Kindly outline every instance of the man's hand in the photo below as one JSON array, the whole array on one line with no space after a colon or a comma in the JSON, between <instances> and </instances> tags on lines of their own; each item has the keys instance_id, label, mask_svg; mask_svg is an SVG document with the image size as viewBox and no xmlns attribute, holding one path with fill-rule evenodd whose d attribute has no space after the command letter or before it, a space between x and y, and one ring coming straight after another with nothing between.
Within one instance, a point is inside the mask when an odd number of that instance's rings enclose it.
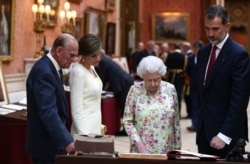
<instances>
[{"instance_id":1,"label":"man's hand","mask_svg":"<svg viewBox=\"0 0 250 164\"><path fill-rule=\"evenodd\" d=\"M65 151L69 154L74 154L75 152L75 146L73 141L72 143L71 143L65 147Z\"/></svg>"},{"instance_id":2,"label":"man's hand","mask_svg":"<svg viewBox=\"0 0 250 164\"><path fill-rule=\"evenodd\" d=\"M214 137L213 137L210 143L210 146L215 149L223 149L224 148L226 143L217 136L216 136Z\"/></svg>"}]
</instances>

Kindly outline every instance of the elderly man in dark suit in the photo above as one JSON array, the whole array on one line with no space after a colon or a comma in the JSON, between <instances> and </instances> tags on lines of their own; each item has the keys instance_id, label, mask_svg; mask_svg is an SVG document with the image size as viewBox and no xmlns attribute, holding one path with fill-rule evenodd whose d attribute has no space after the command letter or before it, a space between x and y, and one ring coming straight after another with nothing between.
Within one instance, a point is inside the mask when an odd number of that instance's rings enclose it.
<instances>
[{"instance_id":1,"label":"elderly man in dark suit","mask_svg":"<svg viewBox=\"0 0 250 164\"><path fill-rule=\"evenodd\" d=\"M198 151L201 153L212 154L220 156L220 158L225 158L228 153L237 145L237 141L240 139L248 140L247 106L249 101L250 81L250 65L248 53L241 45L232 40L228 33L230 27L229 16L225 8L219 5L212 5L207 10L205 14L205 31L210 43L200 49L197 60L198 78L199 102L199 121L197 129L197 137L196 141L198 145ZM209 70L211 65L212 68L210 72ZM214 60L216 62L210 62ZM218 48L213 48L215 46Z\"/></svg>"},{"instance_id":2,"label":"elderly man in dark suit","mask_svg":"<svg viewBox=\"0 0 250 164\"><path fill-rule=\"evenodd\" d=\"M26 151L32 158L33 164L50 164L54 163L56 155L68 154L74 153L74 141L66 126L67 120L67 103L61 75L63 73L59 73L62 68L68 68L71 64L73 62L77 60L78 50L78 42L74 37L68 34L61 34L55 41L49 54L45 55L35 63L30 72L26 83L27 97L27 140Z\"/></svg>"}]
</instances>

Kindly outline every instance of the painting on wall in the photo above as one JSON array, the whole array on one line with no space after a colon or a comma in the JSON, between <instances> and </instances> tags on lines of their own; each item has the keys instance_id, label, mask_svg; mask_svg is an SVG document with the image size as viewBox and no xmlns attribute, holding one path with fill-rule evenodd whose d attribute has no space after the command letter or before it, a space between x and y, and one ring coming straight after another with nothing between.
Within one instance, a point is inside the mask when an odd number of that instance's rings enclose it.
<instances>
[{"instance_id":1,"label":"painting on wall","mask_svg":"<svg viewBox=\"0 0 250 164\"><path fill-rule=\"evenodd\" d=\"M110 55L111 57L115 52L115 40L116 28L116 24L114 23L108 23L107 26L107 33L106 42L106 46L105 51L106 49L106 54Z\"/></svg>"},{"instance_id":2,"label":"painting on wall","mask_svg":"<svg viewBox=\"0 0 250 164\"><path fill-rule=\"evenodd\" d=\"M82 36L84 35L84 26L83 19L81 18L76 18L75 23L75 35L74 33L75 38L79 41Z\"/></svg>"},{"instance_id":3,"label":"painting on wall","mask_svg":"<svg viewBox=\"0 0 250 164\"><path fill-rule=\"evenodd\" d=\"M170 43L175 43L177 42L189 40L189 15L188 13L170 12L165 12L161 13L157 13L152 15L152 37L155 42L160 43L166 41Z\"/></svg>"},{"instance_id":4,"label":"painting on wall","mask_svg":"<svg viewBox=\"0 0 250 164\"><path fill-rule=\"evenodd\" d=\"M13 46L13 38L14 20L14 0L0 0L0 5L1 9L0 16L0 59L4 61L7 60L12 60L13 58L13 52L12 54Z\"/></svg>"},{"instance_id":5,"label":"painting on wall","mask_svg":"<svg viewBox=\"0 0 250 164\"><path fill-rule=\"evenodd\" d=\"M105 47L106 35L107 13L106 11L97 9L90 7L85 11L85 34L93 34L97 36L101 39L103 47L104 49Z\"/></svg>"}]
</instances>

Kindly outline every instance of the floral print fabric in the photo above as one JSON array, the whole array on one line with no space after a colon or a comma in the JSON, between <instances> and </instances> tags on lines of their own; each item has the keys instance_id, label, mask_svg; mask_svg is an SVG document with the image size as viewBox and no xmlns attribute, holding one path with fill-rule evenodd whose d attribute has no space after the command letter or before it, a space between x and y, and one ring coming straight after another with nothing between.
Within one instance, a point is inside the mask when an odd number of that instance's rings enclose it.
<instances>
[{"instance_id":1,"label":"floral print fabric","mask_svg":"<svg viewBox=\"0 0 250 164\"><path fill-rule=\"evenodd\" d=\"M158 92L154 96L147 93L144 82L137 83L131 87L129 92L127 96L124 114L123 119L124 126L127 133L130 139L130 152L135 153L139 153L134 143L142 142L150 154L163 154L170 150L179 149L181 148L181 138L179 116L177 94L174 86L167 82L161 81Z\"/></svg>"}]
</instances>

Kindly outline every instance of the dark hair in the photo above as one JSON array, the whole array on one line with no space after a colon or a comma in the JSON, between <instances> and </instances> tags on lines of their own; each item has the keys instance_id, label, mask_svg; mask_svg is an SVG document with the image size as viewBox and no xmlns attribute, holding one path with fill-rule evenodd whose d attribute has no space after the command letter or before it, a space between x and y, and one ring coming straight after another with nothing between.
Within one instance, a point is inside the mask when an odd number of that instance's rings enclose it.
<instances>
[{"instance_id":1,"label":"dark hair","mask_svg":"<svg viewBox=\"0 0 250 164\"><path fill-rule=\"evenodd\" d=\"M58 46L67 47L69 44L71 40L76 41L76 40L72 35L64 33L57 37L52 46L51 51L54 52Z\"/></svg>"},{"instance_id":2,"label":"dark hair","mask_svg":"<svg viewBox=\"0 0 250 164\"><path fill-rule=\"evenodd\" d=\"M79 49L78 54L84 56L86 56L92 54L96 51L101 48L101 43L100 39L96 36L92 34L87 34L81 38L78 43L79 43Z\"/></svg>"},{"instance_id":3,"label":"dark hair","mask_svg":"<svg viewBox=\"0 0 250 164\"><path fill-rule=\"evenodd\" d=\"M194 42L193 45L195 47L200 48L205 44L200 40L198 40Z\"/></svg>"},{"instance_id":4,"label":"dark hair","mask_svg":"<svg viewBox=\"0 0 250 164\"><path fill-rule=\"evenodd\" d=\"M229 15L226 9L223 7L219 5L212 5L206 10L205 14L205 18L210 19L214 19L216 17L220 17L222 20L222 24L224 25L228 23L229 21Z\"/></svg>"}]
</instances>

